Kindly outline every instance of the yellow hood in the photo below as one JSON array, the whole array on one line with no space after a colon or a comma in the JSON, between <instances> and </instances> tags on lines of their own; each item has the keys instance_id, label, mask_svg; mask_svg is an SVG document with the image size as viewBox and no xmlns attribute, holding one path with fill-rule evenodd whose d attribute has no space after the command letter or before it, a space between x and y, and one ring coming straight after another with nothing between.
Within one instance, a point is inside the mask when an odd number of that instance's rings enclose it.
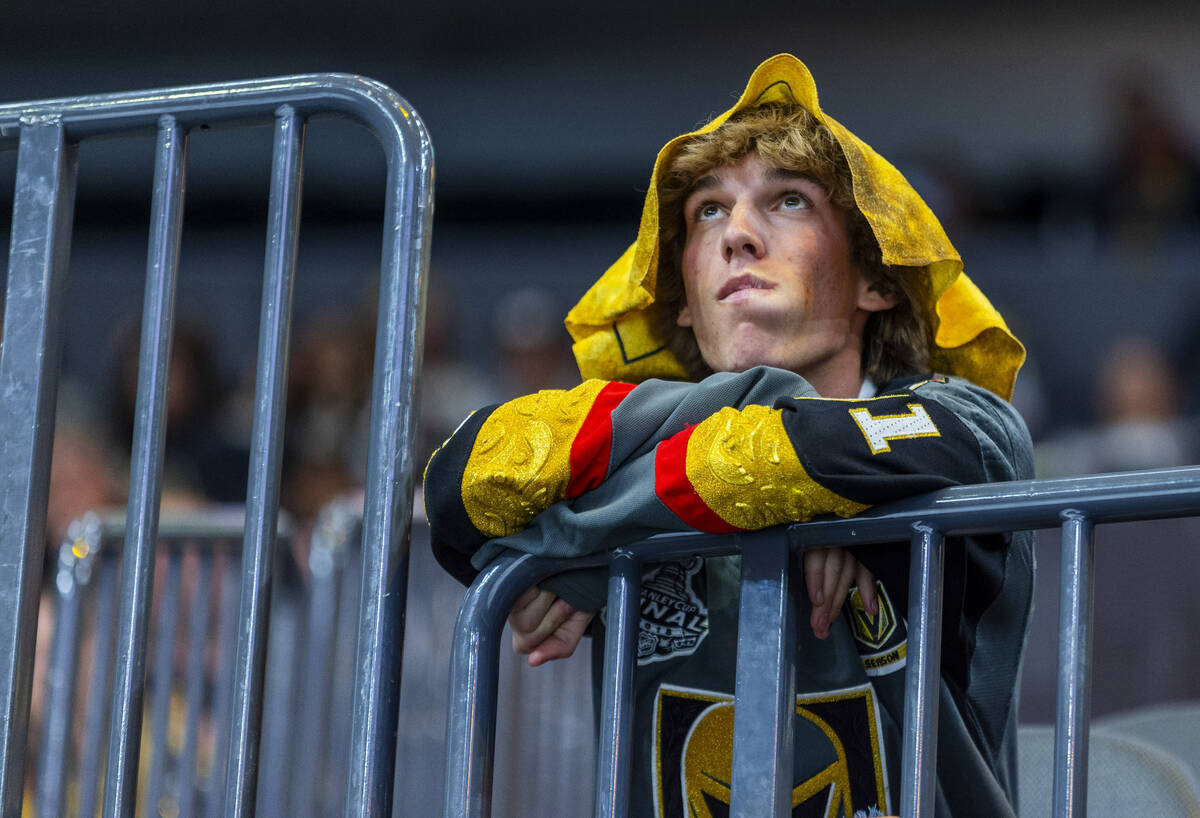
<instances>
[{"instance_id":1,"label":"yellow hood","mask_svg":"<svg viewBox=\"0 0 1200 818\"><path fill-rule=\"evenodd\" d=\"M658 185L666 166L684 141L697 134L710 132L739 110L774 101L800 103L829 128L842 147L852 176L856 204L874 231L885 264L922 268L930 278L928 314L934 317L935 333L930 366L937 372L962 376L1008 400L1026 352L985 296L963 273L962 261L933 213L901 174L869 146L820 109L815 84L807 67L792 55L779 54L758 65L736 105L701 128L673 139L659 151L646 196L637 239L567 314L565 323L575 342L573 347L582 377L637 382L651 377L686 379L684 368L655 333L649 313L654 302L659 249Z\"/></svg>"}]
</instances>

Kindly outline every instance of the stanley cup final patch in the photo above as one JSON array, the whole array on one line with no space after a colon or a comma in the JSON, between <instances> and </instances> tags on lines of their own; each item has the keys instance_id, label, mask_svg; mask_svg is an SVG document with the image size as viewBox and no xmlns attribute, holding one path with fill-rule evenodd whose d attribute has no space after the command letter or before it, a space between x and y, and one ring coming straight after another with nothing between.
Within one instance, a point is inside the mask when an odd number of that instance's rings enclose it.
<instances>
[{"instance_id":1,"label":"stanley cup final patch","mask_svg":"<svg viewBox=\"0 0 1200 818\"><path fill-rule=\"evenodd\" d=\"M700 595L696 591L696 584L703 562L701 558L693 558L685 562L666 563L658 566L644 576L641 589L637 655L638 664L644 664L691 655L708 634L708 609Z\"/></svg>"}]
</instances>

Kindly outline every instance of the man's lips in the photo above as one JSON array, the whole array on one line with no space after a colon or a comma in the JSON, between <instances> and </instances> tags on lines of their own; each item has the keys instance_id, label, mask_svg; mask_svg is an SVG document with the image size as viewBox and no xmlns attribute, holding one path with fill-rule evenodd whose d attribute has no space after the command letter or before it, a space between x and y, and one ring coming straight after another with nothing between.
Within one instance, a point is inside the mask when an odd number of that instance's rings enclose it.
<instances>
[{"instance_id":1,"label":"man's lips","mask_svg":"<svg viewBox=\"0 0 1200 818\"><path fill-rule=\"evenodd\" d=\"M737 293L749 290L766 290L773 289L776 285L759 278L752 274L743 274L728 280L717 293L717 300L722 301Z\"/></svg>"}]
</instances>

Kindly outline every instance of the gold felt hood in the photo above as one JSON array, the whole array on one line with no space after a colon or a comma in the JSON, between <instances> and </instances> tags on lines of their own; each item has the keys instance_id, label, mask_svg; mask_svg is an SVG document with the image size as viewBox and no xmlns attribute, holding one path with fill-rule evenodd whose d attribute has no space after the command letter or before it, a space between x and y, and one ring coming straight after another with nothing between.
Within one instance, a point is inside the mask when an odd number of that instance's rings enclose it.
<instances>
[{"instance_id":1,"label":"gold felt hood","mask_svg":"<svg viewBox=\"0 0 1200 818\"><path fill-rule=\"evenodd\" d=\"M654 302L659 249L658 182L677 150L690 137L716 129L735 112L769 102L800 103L829 128L842 147L851 173L856 204L874 231L885 264L923 268L929 279L928 298L935 334L930 364L935 372L961 376L1009 400L1025 350L984 295L963 272L962 262L934 214L902 175L870 147L819 108L815 83L806 66L790 54L779 54L768 59L756 68L736 105L699 129L672 139L658 153L644 205L637 240L586 293L566 317L566 326L575 341L573 350L583 377L637 382L654 377L686 380L685 368L655 334L650 316Z\"/></svg>"}]
</instances>

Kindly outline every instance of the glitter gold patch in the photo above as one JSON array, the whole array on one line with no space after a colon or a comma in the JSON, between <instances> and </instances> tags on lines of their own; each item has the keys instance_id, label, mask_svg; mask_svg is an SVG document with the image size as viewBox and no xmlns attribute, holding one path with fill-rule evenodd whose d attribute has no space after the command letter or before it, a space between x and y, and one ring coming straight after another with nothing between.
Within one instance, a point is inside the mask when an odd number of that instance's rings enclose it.
<instances>
[{"instance_id":1,"label":"glitter gold patch","mask_svg":"<svg viewBox=\"0 0 1200 818\"><path fill-rule=\"evenodd\" d=\"M688 445L686 460L686 475L705 504L729 524L748 531L782 523L805 521L818 514L831 513L847 518L869 507L845 498L825 488L811 479L797 457L782 423L782 411L752 404L741 411L727 407L705 420L695 428Z\"/></svg>"},{"instance_id":2,"label":"glitter gold patch","mask_svg":"<svg viewBox=\"0 0 1200 818\"><path fill-rule=\"evenodd\" d=\"M828 817L890 807L877 704L869 684L856 687L796 697L798 769L808 769L801 780L793 781L791 815ZM655 714L655 805L658 818L727 816L730 800L734 703L731 695L662 685L657 692ZM801 724L807 724L804 740L799 739Z\"/></svg>"},{"instance_id":3,"label":"glitter gold patch","mask_svg":"<svg viewBox=\"0 0 1200 818\"><path fill-rule=\"evenodd\" d=\"M606 385L605 381L589 380L569 391L547 390L513 400L498 407L481 427L463 474L462 497L464 507L473 525L490 538L504 536L524 528L541 511L563 498L570 476L570 455L571 445L598 394Z\"/></svg>"},{"instance_id":4,"label":"glitter gold patch","mask_svg":"<svg viewBox=\"0 0 1200 818\"><path fill-rule=\"evenodd\" d=\"M730 739L733 734L734 707L732 701L711 706L694 725L684 749L683 784L689 815L698 818L714 818L712 805L728 806L731 802L732 756ZM793 788L791 805L793 809L812 800L824 808L821 813L831 818L837 815L841 806L849 814L849 773L844 750L834 734L832 739L838 759L818 773ZM815 719L802 708L797 708L797 713L811 720Z\"/></svg>"}]
</instances>

